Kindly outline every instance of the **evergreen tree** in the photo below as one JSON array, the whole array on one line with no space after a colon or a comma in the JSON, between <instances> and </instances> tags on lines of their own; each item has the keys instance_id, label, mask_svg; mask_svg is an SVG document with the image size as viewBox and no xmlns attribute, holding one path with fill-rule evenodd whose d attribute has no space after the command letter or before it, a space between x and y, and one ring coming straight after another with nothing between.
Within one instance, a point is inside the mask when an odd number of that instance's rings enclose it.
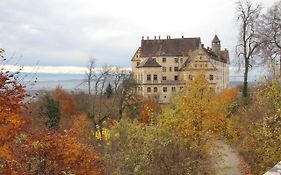
<instances>
[{"instance_id":1,"label":"evergreen tree","mask_svg":"<svg viewBox=\"0 0 281 175\"><path fill-rule=\"evenodd\" d=\"M43 98L41 104L41 108L42 114L43 116L48 118L48 121L46 122L46 126L51 129L57 129L59 125L60 117L60 106L59 102L53 99L52 98L49 94L46 94Z\"/></svg>"},{"instance_id":2,"label":"evergreen tree","mask_svg":"<svg viewBox=\"0 0 281 175\"><path fill-rule=\"evenodd\" d=\"M108 83L108 86L106 88L105 94L107 98L108 98L112 97L113 93L113 91L112 87L110 83Z\"/></svg>"}]
</instances>

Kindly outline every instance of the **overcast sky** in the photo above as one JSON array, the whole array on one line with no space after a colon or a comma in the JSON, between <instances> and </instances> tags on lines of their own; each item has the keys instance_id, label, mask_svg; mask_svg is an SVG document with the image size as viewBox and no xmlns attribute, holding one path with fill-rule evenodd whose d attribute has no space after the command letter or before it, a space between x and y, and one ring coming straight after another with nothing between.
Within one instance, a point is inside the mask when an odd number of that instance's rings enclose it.
<instances>
[{"instance_id":1,"label":"overcast sky","mask_svg":"<svg viewBox=\"0 0 281 175\"><path fill-rule=\"evenodd\" d=\"M216 33L221 40L222 48L228 48L231 52L233 61L233 52L237 39L237 30L235 14L235 0L174 0L172 1L156 0L67 0L0 0L0 47L5 48L8 57L15 53L16 57L21 57L21 64L28 66L32 66L38 63L41 66L86 66L90 56L96 57L99 65L107 64L124 67L130 67L130 60L135 51L139 47L142 36L149 36L152 38L160 35L162 39L169 35L173 38L177 38L183 35L186 37L201 37L202 42L206 45L210 45L212 39ZM276 0L261 0L256 2L260 2L266 8L270 6Z\"/></svg>"}]
</instances>

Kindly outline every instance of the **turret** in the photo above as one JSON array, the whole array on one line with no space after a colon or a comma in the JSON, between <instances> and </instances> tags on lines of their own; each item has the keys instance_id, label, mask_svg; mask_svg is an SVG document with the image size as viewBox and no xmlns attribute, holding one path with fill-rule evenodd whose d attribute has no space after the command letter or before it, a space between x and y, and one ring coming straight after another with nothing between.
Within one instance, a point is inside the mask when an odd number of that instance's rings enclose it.
<instances>
[{"instance_id":1,"label":"turret","mask_svg":"<svg viewBox=\"0 0 281 175\"><path fill-rule=\"evenodd\" d=\"M212 49L214 53L216 53L217 56L219 56L221 50L221 46L220 41L217 35L216 34L212 41Z\"/></svg>"}]
</instances>

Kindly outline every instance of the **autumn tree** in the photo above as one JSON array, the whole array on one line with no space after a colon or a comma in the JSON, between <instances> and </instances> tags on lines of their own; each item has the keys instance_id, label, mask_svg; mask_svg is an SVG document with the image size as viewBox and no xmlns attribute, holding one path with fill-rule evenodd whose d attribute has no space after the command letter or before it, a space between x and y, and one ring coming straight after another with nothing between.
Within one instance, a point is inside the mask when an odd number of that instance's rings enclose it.
<instances>
[{"instance_id":1,"label":"autumn tree","mask_svg":"<svg viewBox=\"0 0 281 175\"><path fill-rule=\"evenodd\" d=\"M10 143L14 138L16 136L21 132L23 126L26 121L25 118L20 114L25 107L24 101L25 95L25 91L24 87L18 80L18 76L19 72L11 72L5 69L1 63L0 68L0 173L3 165L6 161L6 158L10 156L10 152L9 147L10 147ZM4 50L0 48L0 56L3 57Z\"/></svg>"},{"instance_id":2,"label":"autumn tree","mask_svg":"<svg viewBox=\"0 0 281 175\"><path fill-rule=\"evenodd\" d=\"M166 128L160 127L156 125L145 125L141 123L124 118L110 129L110 135L105 146L104 161L105 159L105 174L145 174L150 175L173 174L193 174L189 168L192 161L191 155L195 153L190 148L188 144L184 143L182 139L172 133L168 132Z\"/></svg>"},{"instance_id":3,"label":"autumn tree","mask_svg":"<svg viewBox=\"0 0 281 175\"><path fill-rule=\"evenodd\" d=\"M245 108L241 108L236 111L231 117L228 124L228 128L230 136L227 140L235 146L236 146L243 158L250 167L253 174L263 174L274 166L281 158L279 153L281 141L279 132L281 132L280 129L281 120L280 109L281 85L277 80L273 80L270 82L256 87L252 102Z\"/></svg>"},{"instance_id":4,"label":"autumn tree","mask_svg":"<svg viewBox=\"0 0 281 175\"><path fill-rule=\"evenodd\" d=\"M72 131L68 131L63 133L45 132L41 132L35 135L31 135L27 133L23 133L17 136L14 142L10 148L11 152L11 156L8 160L4 165L1 173L6 174L74 174L97 175L102 174L102 170L103 164L99 159L99 155L92 146L80 143L78 139L74 137Z\"/></svg>"},{"instance_id":5,"label":"autumn tree","mask_svg":"<svg viewBox=\"0 0 281 175\"><path fill-rule=\"evenodd\" d=\"M224 99L228 99L227 104L231 103L233 99L232 93L223 97L216 96L214 92L209 86L205 77L202 73L191 84L181 91L173 104L167 108L163 109L163 113L157 116L150 121L150 117L153 117L154 113L150 106L143 112L144 117L139 119L141 123L134 120L123 119L111 128L109 139L108 138L105 151L106 171L110 174L125 174L195 174L214 173L211 152L215 152L214 142L221 136L227 125L226 121L228 105L224 105ZM147 122L150 122L147 126Z\"/></svg>"},{"instance_id":6,"label":"autumn tree","mask_svg":"<svg viewBox=\"0 0 281 175\"><path fill-rule=\"evenodd\" d=\"M0 149L6 141L15 136L18 132L24 121L23 117L21 115L21 110L26 107L25 106L24 104L25 92L24 86L18 82L18 72L14 73L4 69L5 68L0 65L1 66L0 73L0 105ZM0 48L0 54L2 58L4 50Z\"/></svg>"},{"instance_id":7,"label":"autumn tree","mask_svg":"<svg viewBox=\"0 0 281 175\"><path fill-rule=\"evenodd\" d=\"M51 93L52 97L60 103L60 110L62 114L63 115L68 116L75 115L77 112L77 105L74 99L72 94L69 93L62 89L63 88L59 86Z\"/></svg>"},{"instance_id":8,"label":"autumn tree","mask_svg":"<svg viewBox=\"0 0 281 175\"><path fill-rule=\"evenodd\" d=\"M157 101L152 99L143 99L142 102L142 106L137 109L138 114L137 118L139 122L147 124L151 123L159 114L161 110L161 109Z\"/></svg>"},{"instance_id":9,"label":"autumn tree","mask_svg":"<svg viewBox=\"0 0 281 175\"><path fill-rule=\"evenodd\" d=\"M178 135L188 143L195 153L192 157L194 161L190 166L193 172L199 173L199 171L203 170L210 154L211 148L213 144L218 138L225 129L226 125L226 119L227 113L221 102L215 94L213 89L210 88L208 83L203 73L196 77L194 81L182 91L175 103L171 108L159 118L159 122L162 127L166 127L168 129L172 132Z\"/></svg>"},{"instance_id":10,"label":"autumn tree","mask_svg":"<svg viewBox=\"0 0 281 175\"><path fill-rule=\"evenodd\" d=\"M236 49L238 60L239 66L243 67L244 71L243 89L242 93L246 103L247 103L248 93L248 75L249 71L257 61L255 57L255 53L260 45L261 43L258 41L257 36L257 21L259 18L261 9L260 5L255 5L249 0L242 0L236 3L237 13L237 19L239 27L239 34L238 43L236 47Z\"/></svg>"},{"instance_id":11,"label":"autumn tree","mask_svg":"<svg viewBox=\"0 0 281 175\"><path fill-rule=\"evenodd\" d=\"M58 86L51 94L52 98L58 102L59 103L60 113L60 121L59 123L61 128L64 129L71 128L72 124L73 126L73 121L75 120L75 116L78 112L78 106L74 98L73 94L71 94L62 89L63 88Z\"/></svg>"}]
</instances>

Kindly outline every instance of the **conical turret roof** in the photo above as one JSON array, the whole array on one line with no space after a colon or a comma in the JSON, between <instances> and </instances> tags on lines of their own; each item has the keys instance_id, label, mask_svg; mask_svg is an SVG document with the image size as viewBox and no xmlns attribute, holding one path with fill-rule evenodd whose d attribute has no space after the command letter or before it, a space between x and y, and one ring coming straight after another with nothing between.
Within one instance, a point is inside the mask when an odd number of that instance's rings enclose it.
<instances>
[{"instance_id":1,"label":"conical turret roof","mask_svg":"<svg viewBox=\"0 0 281 175\"><path fill-rule=\"evenodd\" d=\"M217 35L216 34L212 41L213 42L220 42L220 41Z\"/></svg>"}]
</instances>

